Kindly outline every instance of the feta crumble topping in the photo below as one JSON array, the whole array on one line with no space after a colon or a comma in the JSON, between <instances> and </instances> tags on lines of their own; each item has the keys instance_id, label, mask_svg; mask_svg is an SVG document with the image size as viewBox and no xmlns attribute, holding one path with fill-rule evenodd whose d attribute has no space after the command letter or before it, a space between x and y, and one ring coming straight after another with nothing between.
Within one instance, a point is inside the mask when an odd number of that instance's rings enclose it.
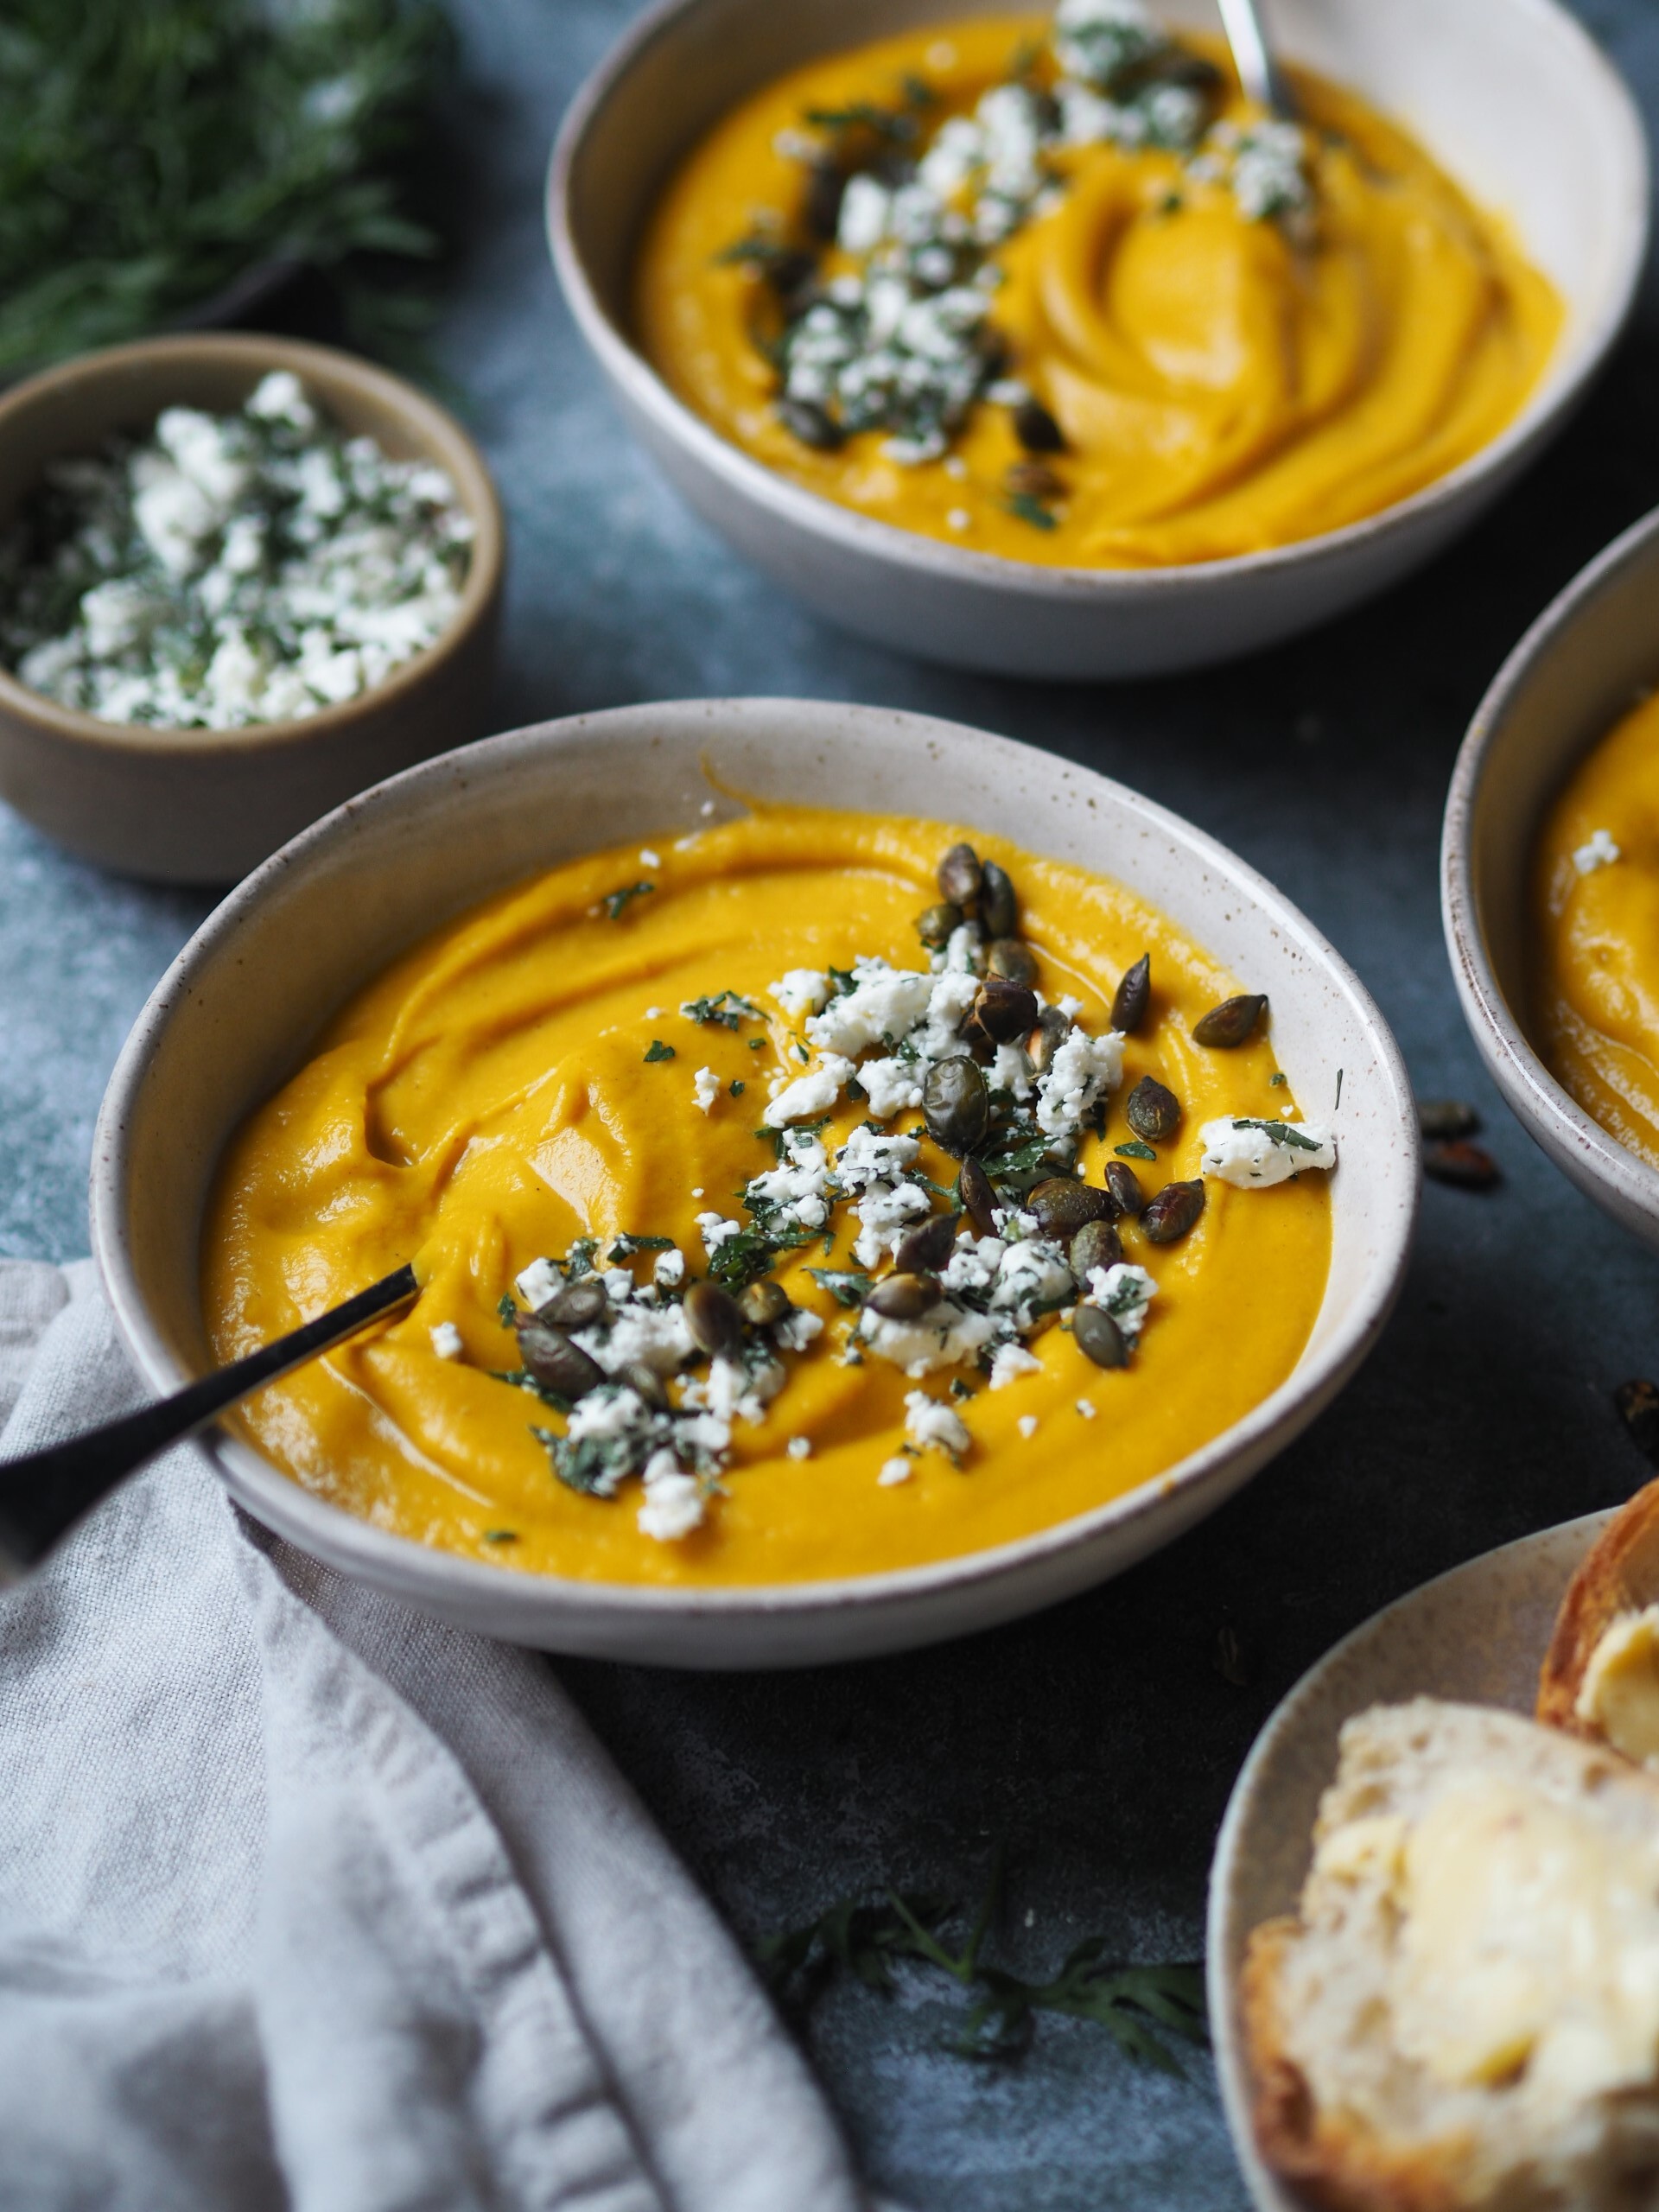
<instances>
[{"instance_id":1,"label":"feta crumble topping","mask_svg":"<svg viewBox=\"0 0 1659 2212\"><path fill-rule=\"evenodd\" d=\"M990 1388L995 1390L1007 1387L1024 1376L1041 1372L1042 1363L1022 1345L1008 1340L999 1345L993 1357L990 1372Z\"/></svg>"},{"instance_id":2,"label":"feta crumble topping","mask_svg":"<svg viewBox=\"0 0 1659 2212\"><path fill-rule=\"evenodd\" d=\"M902 1456L896 1456L886 1460L876 1477L879 1486L888 1487L902 1484L909 1480L912 1471L911 1459Z\"/></svg>"},{"instance_id":3,"label":"feta crumble topping","mask_svg":"<svg viewBox=\"0 0 1659 2212\"><path fill-rule=\"evenodd\" d=\"M969 1450L973 1440L969 1432L955 1409L919 1389L906 1393L906 1436L919 1450L934 1447L957 1461Z\"/></svg>"},{"instance_id":4,"label":"feta crumble topping","mask_svg":"<svg viewBox=\"0 0 1659 2212\"><path fill-rule=\"evenodd\" d=\"M163 410L147 440L112 439L95 454L52 463L22 519L0 543L0 656L26 684L64 705L111 721L222 729L307 716L368 691L436 639L454 617L468 570L474 529L447 474L427 461L392 460L368 436L346 437L324 422L290 373L273 371L236 415L216 416L187 406Z\"/></svg>"},{"instance_id":5,"label":"feta crumble topping","mask_svg":"<svg viewBox=\"0 0 1659 2212\"><path fill-rule=\"evenodd\" d=\"M1020 1417L1016 1424L1020 1435L1027 1441L1035 1434L1039 1427L1039 1417L1033 1414L1027 1414Z\"/></svg>"},{"instance_id":6,"label":"feta crumble topping","mask_svg":"<svg viewBox=\"0 0 1659 2212\"><path fill-rule=\"evenodd\" d=\"M543 1255L531 1262L516 1278L515 1287L524 1304L533 1313L547 1304L563 1286L563 1277L550 1258Z\"/></svg>"},{"instance_id":7,"label":"feta crumble topping","mask_svg":"<svg viewBox=\"0 0 1659 2212\"><path fill-rule=\"evenodd\" d=\"M785 1449L788 1456L798 1460L804 1459L811 1455L812 1448L811 1439L804 1435L791 1437L786 1445Z\"/></svg>"},{"instance_id":8,"label":"feta crumble topping","mask_svg":"<svg viewBox=\"0 0 1659 2212\"><path fill-rule=\"evenodd\" d=\"M825 973L802 968L788 970L783 977L767 987L768 994L778 1002L791 1019L798 1019L804 1013L817 1013L827 1002L831 984Z\"/></svg>"},{"instance_id":9,"label":"feta crumble topping","mask_svg":"<svg viewBox=\"0 0 1659 2212\"><path fill-rule=\"evenodd\" d=\"M1621 850L1607 830L1598 827L1586 842L1574 849L1572 856L1574 867L1580 875L1587 875L1600 868L1617 863L1622 857Z\"/></svg>"},{"instance_id":10,"label":"feta crumble topping","mask_svg":"<svg viewBox=\"0 0 1659 2212\"><path fill-rule=\"evenodd\" d=\"M704 1516L704 1501L699 1482L677 1467L671 1452L664 1452L648 1464L644 1475L644 1497L636 1518L641 1532L659 1541L680 1541L701 1523Z\"/></svg>"},{"instance_id":11,"label":"feta crumble topping","mask_svg":"<svg viewBox=\"0 0 1659 2212\"><path fill-rule=\"evenodd\" d=\"M695 1103L706 1116L710 1112L721 1092L721 1084L720 1077L711 1067L704 1066L697 1071L694 1077Z\"/></svg>"},{"instance_id":12,"label":"feta crumble topping","mask_svg":"<svg viewBox=\"0 0 1659 2212\"><path fill-rule=\"evenodd\" d=\"M1200 1174L1243 1188L1267 1187L1279 1184L1308 1169L1328 1171L1336 1166L1337 1154L1329 1129L1325 1125L1223 1116L1204 1125L1200 1133L1204 1147Z\"/></svg>"},{"instance_id":13,"label":"feta crumble topping","mask_svg":"<svg viewBox=\"0 0 1659 2212\"><path fill-rule=\"evenodd\" d=\"M461 1356L464 1347L461 1332L453 1322L442 1321L432 1326L429 1334L432 1349L438 1358L448 1361L458 1359Z\"/></svg>"}]
</instances>

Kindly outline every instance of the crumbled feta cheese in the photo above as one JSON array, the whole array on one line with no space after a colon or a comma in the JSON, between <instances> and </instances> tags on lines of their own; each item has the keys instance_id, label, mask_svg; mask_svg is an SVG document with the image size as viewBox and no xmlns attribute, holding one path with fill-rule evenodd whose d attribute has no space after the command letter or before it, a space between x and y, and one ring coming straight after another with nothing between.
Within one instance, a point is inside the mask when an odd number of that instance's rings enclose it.
<instances>
[{"instance_id":1,"label":"crumbled feta cheese","mask_svg":"<svg viewBox=\"0 0 1659 2212\"><path fill-rule=\"evenodd\" d=\"M828 1156L817 1137L791 1133L783 1140L783 1155L777 1166L752 1179L746 1188L743 1199L748 1209L785 1225L816 1228L822 1226L829 1216L832 1179Z\"/></svg>"},{"instance_id":2,"label":"crumbled feta cheese","mask_svg":"<svg viewBox=\"0 0 1659 2212\"><path fill-rule=\"evenodd\" d=\"M1091 1402L1085 1398L1081 1398L1075 1402L1077 1413L1086 1420L1093 1420L1096 1414L1096 1408Z\"/></svg>"},{"instance_id":3,"label":"crumbled feta cheese","mask_svg":"<svg viewBox=\"0 0 1659 2212\"><path fill-rule=\"evenodd\" d=\"M908 1440L920 1449L936 1447L957 1460L970 1448L972 1441L970 1432L953 1408L919 1389L906 1394L906 1433Z\"/></svg>"},{"instance_id":4,"label":"crumbled feta cheese","mask_svg":"<svg viewBox=\"0 0 1659 2212\"><path fill-rule=\"evenodd\" d=\"M461 1356L464 1347L461 1332L453 1322L443 1321L431 1326L429 1335L433 1351L439 1359L448 1361L458 1359Z\"/></svg>"},{"instance_id":5,"label":"crumbled feta cheese","mask_svg":"<svg viewBox=\"0 0 1659 2212\"><path fill-rule=\"evenodd\" d=\"M1001 1257L991 1302L994 1309L1053 1309L1074 1295L1074 1281L1060 1247L1045 1240L1031 1238L1009 1244Z\"/></svg>"},{"instance_id":6,"label":"crumbled feta cheese","mask_svg":"<svg viewBox=\"0 0 1659 2212\"><path fill-rule=\"evenodd\" d=\"M906 1134L891 1135L861 1126L853 1131L837 1154L835 1168L836 1179L845 1192L855 1195L878 1182L893 1182L915 1164L919 1154L918 1139Z\"/></svg>"},{"instance_id":7,"label":"crumbled feta cheese","mask_svg":"<svg viewBox=\"0 0 1659 2212\"><path fill-rule=\"evenodd\" d=\"M852 989L829 1001L823 1013L807 1018L804 1027L806 1038L822 1052L854 1057L877 1043L899 1044L925 1018L932 997L935 980L929 974L859 965L862 969Z\"/></svg>"},{"instance_id":8,"label":"crumbled feta cheese","mask_svg":"<svg viewBox=\"0 0 1659 2212\"><path fill-rule=\"evenodd\" d=\"M640 863L648 869L655 869L661 867L660 855L650 849L641 849L639 855Z\"/></svg>"},{"instance_id":9,"label":"crumbled feta cheese","mask_svg":"<svg viewBox=\"0 0 1659 2212\"><path fill-rule=\"evenodd\" d=\"M599 1325L576 1332L573 1340L608 1374L615 1375L634 1363L645 1365L661 1376L671 1375L696 1355L696 1348L680 1303L649 1304L634 1301L618 1307L607 1325Z\"/></svg>"},{"instance_id":10,"label":"crumbled feta cheese","mask_svg":"<svg viewBox=\"0 0 1659 2212\"><path fill-rule=\"evenodd\" d=\"M526 1306L534 1313L548 1303L563 1286L563 1277L550 1258L543 1256L532 1261L516 1278L516 1288Z\"/></svg>"},{"instance_id":11,"label":"crumbled feta cheese","mask_svg":"<svg viewBox=\"0 0 1659 2212\"><path fill-rule=\"evenodd\" d=\"M798 1435L789 1439L785 1447L788 1456L798 1461L810 1456L812 1449L811 1439L804 1435Z\"/></svg>"},{"instance_id":12,"label":"crumbled feta cheese","mask_svg":"<svg viewBox=\"0 0 1659 2212\"><path fill-rule=\"evenodd\" d=\"M788 970L783 977L767 987L768 995L777 1001L791 1019L796 1019L804 1013L816 1013L827 1002L831 985L827 973L801 968Z\"/></svg>"},{"instance_id":13,"label":"crumbled feta cheese","mask_svg":"<svg viewBox=\"0 0 1659 2212\"><path fill-rule=\"evenodd\" d=\"M1057 1046L1049 1068L1038 1081L1035 1119L1046 1135L1073 1134L1102 1096L1115 1090L1122 1078L1123 1039L1115 1031L1096 1039L1075 1027Z\"/></svg>"},{"instance_id":14,"label":"crumbled feta cheese","mask_svg":"<svg viewBox=\"0 0 1659 2212\"><path fill-rule=\"evenodd\" d=\"M664 1287L676 1287L684 1280L686 1263L683 1254L677 1249L658 1253L653 1262L652 1278L656 1285Z\"/></svg>"},{"instance_id":15,"label":"crumbled feta cheese","mask_svg":"<svg viewBox=\"0 0 1659 2212\"><path fill-rule=\"evenodd\" d=\"M1606 829L1599 828L1594 830L1587 842L1574 849L1572 856L1575 868L1580 875L1587 875L1600 868L1618 862L1622 857L1621 849Z\"/></svg>"},{"instance_id":16,"label":"crumbled feta cheese","mask_svg":"<svg viewBox=\"0 0 1659 2212\"><path fill-rule=\"evenodd\" d=\"M1039 1426L1039 1419L1036 1415L1027 1414L1019 1417L1016 1426L1022 1439L1028 1440L1035 1434Z\"/></svg>"},{"instance_id":17,"label":"crumbled feta cheese","mask_svg":"<svg viewBox=\"0 0 1659 2212\"><path fill-rule=\"evenodd\" d=\"M943 1368L971 1361L998 1333L1000 1323L989 1315L963 1310L945 1300L927 1313L910 1321L876 1314L866 1306L857 1325L860 1342L871 1351L900 1368L916 1380Z\"/></svg>"},{"instance_id":18,"label":"crumbled feta cheese","mask_svg":"<svg viewBox=\"0 0 1659 2212\"><path fill-rule=\"evenodd\" d=\"M867 1270L876 1266L884 1255L894 1249L905 1230L931 1210L931 1198L925 1190L911 1182L891 1184L875 1182L868 1185L850 1209L862 1224L853 1248L854 1258Z\"/></svg>"},{"instance_id":19,"label":"crumbled feta cheese","mask_svg":"<svg viewBox=\"0 0 1659 2212\"><path fill-rule=\"evenodd\" d=\"M742 1224L711 1211L701 1213L696 1217L696 1224L701 1234L707 1255L712 1260L726 1241L742 1233Z\"/></svg>"},{"instance_id":20,"label":"crumbled feta cheese","mask_svg":"<svg viewBox=\"0 0 1659 2212\"><path fill-rule=\"evenodd\" d=\"M1199 1173L1243 1189L1275 1185L1306 1170L1330 1170L1336 1165L1336 1150L1328 1128L1323 1124L1272 1122L1253 1118L1223 1116L1204 1125L1200 1133L1204 1147Z\"/></svg>"},{"instance_id":21,"label":"crumbled feta cheese","mask_svg":"<svg viewBox=\"0 0 1659 2212\"><path fill-rule=\"evenodd\" d=\"M767 1127L780 1128L793 1121L821 1114L834 1107L855 1067L850 1059L829 1052L808 1073L787 1084L768 1104L762 1117Z\"/></svg>"},{"instance_id":22,"label":"crumbled feta cheese","mask_svg":"<svg viewBox=\"0 0 1659 2212\"><path fill-rule=\"evenodd\" d=\"M709 1114L720 1094L721 1087L721 1078L711 1067L704 1066L696 1071L694 1079L695 1103L705 1116Z\"/></svg>"},{"instance_id":23,"label":"crumbled feta cheese","mask_svg":"<svg viewBox=\"0 0 1659 2212\"><path fill-rule=\"evenodd\" d=\"M1148 1304L1158 1290L1154 1278L1143 1268L1132 1263L1119 1262L1108 1268L1090 1269L1088 1286L1091 1300L1112 1315L1123 1334L1133 1342L1143 1327Z\"/></svg>"},{"instance_id":24,"label":"crumbled feta cheese","mask_svg":"<svg viewBox=\"0 0 1659 2212\"><path fill-rule=\"evenodd\" d=\"M883 1464L877 1476L878 1485L887 1487L903 1484L910 1479L912 1470L910 1459L902 1456L895 1456Z\"/></svg>"},{"instance_id":25,"label":"crumbled feta cheese","mask_svg":"<svg viewBox=\"0 0 1659 2212\"><path fill-rule=\"evenodd\" d=\"M899 1111L919 1107L923 1099L917 1064L887 1057L864 1062L858 1068L858 1080L866 1095L871 1116L879 1120L888 1120Z\"/></svg>"},{"instance_id":26,"label":"crumbled feta cheese","mask_svg":"<svg viewBox=\"0 0 1659 2212\"><path fill-rule=\"evenodd\" d=\"M644 1497L636 1518L640 1532L661 1542L679 1541L694 1530L704 1518L704 1501L698 1480L680 1470L670 1452L657 1454L645 1469Z\"/></svg>"},{"instance_id":27,"label":"crumbled feta cheese","mask_svg":"<svg viewBox=\"0 0 1659 2212\"><path fill-rule=\"evenodd\" d=\"M796 1351L802 1351L822 1332L824 1325L820 1316L804 1308L796 1308L772 1326L772 1340L782 1349Z\"/></svg>"},{"instance_id":28,"label":"crumbled feta cheese","mask_svg":"<svg viewBox=\"0 0 1659 2212\"><path fill-rule=\"evenodd\" d=\"M990 1370L990 1388L994 1390L1007 1387L1025 1375L1041 1371L1042 1362L1016 1342L1008 1341L999 1344L993 1355Z\"/></svg>"}]
</instances>

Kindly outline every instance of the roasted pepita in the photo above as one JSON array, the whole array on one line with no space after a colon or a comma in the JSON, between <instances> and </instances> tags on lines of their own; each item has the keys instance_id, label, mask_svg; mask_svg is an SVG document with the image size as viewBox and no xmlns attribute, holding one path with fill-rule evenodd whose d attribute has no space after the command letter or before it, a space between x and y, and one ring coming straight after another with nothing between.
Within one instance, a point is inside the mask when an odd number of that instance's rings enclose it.
<instances>
[{"instance_id":1,"label":"roasted pepita","mask_svg":"<svg viewBox=\"0 0 1659 2212\"><path fill-rule=\"evenodd\" d=\"M1241 1046L1254 1033L1268 1003L1265 994L1241 994L1225 1000L1202 1016L1191 1032L1195 1041L1211 1049L1230 1049Z\"/></svg>"},{"instance_id":2,"label":"roasted pepita","mask_svg":"<svg viewBox=\"0 0 1659 2212\"><path fill-rule=\"evenodd\" d=\"M1151 1075L1143 1076L1126 1098L1125 1116L1134 1134L1149 1142L1160 1141L1172 1135L1179 1124L1182 1109L1174 1094Z\"/></svg>"}]
</instances>

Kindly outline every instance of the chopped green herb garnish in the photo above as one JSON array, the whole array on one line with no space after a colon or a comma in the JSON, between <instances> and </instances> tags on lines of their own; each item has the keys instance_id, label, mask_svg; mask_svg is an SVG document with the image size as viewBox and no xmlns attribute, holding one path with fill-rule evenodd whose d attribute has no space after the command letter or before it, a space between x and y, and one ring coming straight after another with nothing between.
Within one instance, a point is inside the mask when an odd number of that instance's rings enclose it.
<instances>
[{"instance_id":1,"label":"chopped green herb garnish","mask_svg":"<svg viewBox=\"0 0 1659 2212\"><path fill-rule=\"evenodd\" d=\"M1046 531L1053 531L1058 526L1056 518L1051 511L1030 493L1022 492L1012 494L1007 503L1007 512L1015 518L1035 528Z\"/></svg>"},{"instance_id":2,"label":"chopped green herb garnish","mask_svg":"<svg viewBox=\"0 0 1659 2212\"><path fill-rule=\"evenodd\" d=\"M505 1529L494 1529L483 1531L483 1540L489 1544L515 1543L519 1541L518 1532Z\"/></svg>"},{"instance_id":3,"label":"chopped green herb garnish","mask_svg":"<svg viewBox=\"0 0 1659 2212\"><path fill-rule=\"evenodd\" d=\"M861 1306L874 1287L873 1278L860 1271L808 1268L807 1272L844 1307Z\"/></svg>"},{"instance_id":4,"label":"chopped green herb garnish","mask_svg":"<svg viewBox=\"0 0 1659 2212\"><path fill-rule=\"evenodd\" d=\"M503 1294L498 1303L497 1311L499 1319L504 1326L515 1326L518 1309L512 1292Z\"/></svg>"},{"instance_id":5,"label":"chopped green herb garnish","mask_svg":"<svg viewBox=\"0 0 1659 2212\"><path fill-rule=\"evenodd\" d=\"M576 1281L593 1271L594 1255L600 1241L593 1236L576 1240L572 1243L563 1264L563 1270L569 1281Z\"/></svg>"},{"instance_id":6,"label":"chopped green herb garnish","mask_svg":"<svg viewBox=\"0 0 1659 2212\"><path fill-rule=\"evenodd\" d=\"M1256 1129L1266 1135L1273 1143L1283 1148L1315 1152L1321 1149L1319 1141L1310 1138L1301 1130L1287 1123L1264 1119L1235 1117L1231 1126L1236 1129Z\"/></svg>"},{"instance_id":7,"label":"chopped green herb garnish","mask_svg":"<svg viewBox=\"0 0 1659 2212\"><path fill-rule=\"evenodd\" d=\"M798 1058L803 1065L809 1064L810 1056L805 1046L798 1041L795 1047L796 1052Z\"/></svg>"},{"instance_id":8,"label":"chopped green herb garnish","mask_svg":"<svg viewBox=\"0 0 1659 2212\"><path fill-rule=\"evenodd\" d=\"M657 1039L653 1039L649 1048L643 1057L645 1064L658 1063L673 1059L676 1056L676 1048Z\"/></svg>"},{"instance_id":9,"label":"chopped green herb garnish","mask_svg":"<svg viewBox=\"0 0 1659 2212\"><path fill-rule=\"evenodd\" d=\"M976 1395L974 1387L960 1376L952 1378L950 1387L950 1395L958 1399L970 1399Z\"/></svg>"},{"instance_id":10,"label":"chopped green herb garnish","mask_svg":"<svg viewBox=\"0 0 1659 2212\"><path fill-rule=\"evenodd\" d=\"M613 1264L624 1262L640 1252L658 1252L674 1249L674 1239L660 1236L636 1235L629 1232L620 1232L607 1255L607 1261Z\"/></svg>"},{"instance_id":11,"label":"chopped green herb garnish","mask_svg":"<svg viewBox=\"0 0 1659 2212\"><path fill-rule=\"evenodd\" d=\"M1339 1108L1343 1084L1344 1071L1340 1067L1338 1072L1334 1108Z\"/></svg>"},{"instance_id":12,"label":"chopped green herb garnish","mask_svg":"<svg viewBox=\"0 0 1659 2212\"><path fill-rule=\"evenodd\" d=\"M749 1050L757 1052L764 1049L766 1040L763 1038L754 1038L748 1040Z\"/></svg>"},{"instance_id":13,"label":"chopped green herb garnish","mask_svg":"<svg viewBox=\"0 0 1659 2212\"><path fill-rule=\"evenodd\" d=\"M1268 1081L1270 1087L1278 1087L1285 1085L1287 1081L1287 1076L1282 1071L1275 1071L1269 1076Z\"/></svg>"},{"instance_id":14,"label":"chopped green herb garnish","mask_svg":"<svg viewBox=\"0 0 1659 2212\"><path fill-rule=\"evenodd\" d=\"M610 920L619 920L631 902L636 899L654 892L656 886L651 882L642 880L621 887L604 895L600 902Z\"/></svg>"},{"instance_id":15,"label":"chopped green herb garnish","mask_svg":"<svg viewBox=\"0 0 1659 2212\"><path fill-rule=\"evenodd\" d=\"M1116 1154L1122 1157L1152 1161L1156 1160L1157 1155L1154 1148L1139 1139L1116 1145L1113 1149Z\"/></svg>"},{"instance_id":16,"label":"chopped green herb garnish","mask_svg":"<svg viewBox=\"0 0 1659 2212\"><path fill-rule=\"evenodd\" d=\"M682 1015L701 1025L718 1026L736 1033L744 1019L764 1019L760 1008L731 990L723 990L715 995L683 1002L679 1009Z\"/></svg>"},{"instance_id":17,"label":"chopped green herb garnish","mask_svg":"<svg viewBox=\"0 0 1659 2212\"><path fill-rule=\"evenodd\" d=\"M745 1091L746 1084L742 1080L734 1078L728 1086L729 1095L734 1098L741 1096Z\"/></svg>"}]
</instances>

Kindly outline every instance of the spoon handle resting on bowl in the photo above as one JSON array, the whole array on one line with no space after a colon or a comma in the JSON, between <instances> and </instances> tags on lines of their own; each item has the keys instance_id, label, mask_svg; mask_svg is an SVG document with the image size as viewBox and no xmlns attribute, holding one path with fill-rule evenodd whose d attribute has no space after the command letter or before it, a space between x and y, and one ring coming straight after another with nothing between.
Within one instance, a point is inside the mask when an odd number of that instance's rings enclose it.
<instances>
[{"instance_id":1,"label":"spoon handle resting on bowl","mask_svg":"<svg viewBox=\"0 0 1659 2212\"><path fill-rule=\"evenodd\" d=\"M418 1286L412 1264L405 1264L363 1291L267 1345L163 1400L99 1428L0 1465L0 1586L17 1580L33 1567L84 1515L124 1478L257 1389L332 1347L416 1296Z\"/></svg>"},{"instance_id":2,"label":"spoon handle resting on bowl","mask_svg":"<svg viewBox=\"0 0 1659 2212\"><path fill-rule=\"evenodd\" d=\"M1217 0L1225 32L1240 82L1246 97L1282 119L1293 119L1295 111L1294 99L1265 35L1256 0Z\"/></svg>"}]
</instances>

